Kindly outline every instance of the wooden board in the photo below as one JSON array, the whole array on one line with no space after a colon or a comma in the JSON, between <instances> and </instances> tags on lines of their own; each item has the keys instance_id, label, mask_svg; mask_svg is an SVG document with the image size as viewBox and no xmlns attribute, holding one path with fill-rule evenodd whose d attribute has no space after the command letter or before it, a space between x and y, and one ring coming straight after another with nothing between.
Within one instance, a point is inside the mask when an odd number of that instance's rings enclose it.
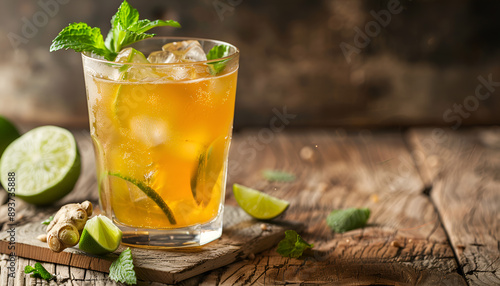
<instances>
[{"instance_id":1,"label":"wooden board","mask_svg":"<svg viewBox=\"0 0 500 286\"><path fill-rule=\"evenodd\" d=\"M252 218L239 208L228 206L224 213L224 225L223 236L218 240L202 247L174 250L152 250L137 248L132 248L135 268L138 278L161 282L174 283L191 277L226 265L269 248L276 244L284 235L285 229L297 229L300 225L283 222L266 223L266 230L261 229L262 223ZM40 221L35 221L15 228L16 240L16 255L21 257L103 272L109 272L109 267L124 248L123 246L113 253L103 257L88 255L75 247L66 250L61 253L54 253L46 245L35 238L40 234L45 233L46 226L42 225ZM0 253L10 253L9 246L9 233L3 232L0 236Z\"/></svg>"},{"instance_id":2,"label":"wooden board","mask_svg":"<svg viewBox=\"0 0 500 286\"><path fill-rule=\"evenodd\" d=\"M416 130L410 133L410 140L416 154L421 154L420 169L432 184L431 196L437 207L458 259L460 266L470 285L500 285L500 143L500 131L491 128L455 132L447 131L438 137L434 136L439 129Z\"/></svg>"}]
</instances>

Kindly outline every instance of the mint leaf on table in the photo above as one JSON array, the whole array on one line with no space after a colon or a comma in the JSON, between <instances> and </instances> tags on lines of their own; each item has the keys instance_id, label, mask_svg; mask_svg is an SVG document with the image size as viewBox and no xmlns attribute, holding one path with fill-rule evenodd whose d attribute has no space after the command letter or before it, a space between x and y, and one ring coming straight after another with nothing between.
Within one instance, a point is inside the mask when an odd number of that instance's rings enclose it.
<instances>
[{"instance_id":1,"label":"mint leaf on table","mask_svg":"<svg viewBox=\"0 0 500 286\"><path fill-rule=\"evenodd\" d=\"M294 230L286 230L285 233L285 238L279 242L278 246L276 251L284 257L298 258L303 255L303 251L309 248L313 248L314 244L309 244L303 240L301 236L297 234Z\"/></svg>"},{"instance_id":2,"label":"mint leaf on table","mask_svg":"<svg viewBox=\"0 0 500 286\"><path fill-rule=\"evenodd\" d=\"M128 248L119 255L118 259L113 262L110 267L109 272L109 278L117 282L125 283L129 285L133 285L137 283L136 272L135 274L132 256L130 248Z\"/></svg>"},{"instance_id":3,"label":"mint leaf on table","mask_svg":"<svg viewBox=\"0 0 500 286\"><path fill-rule=\"evenodd\" d=\"M275 181L280 182L290 182L295 180L296 179L295 175L292 174L284 171L274 170L263 170L262 173L263 177L268 181L273 182Z\"/></svg>"},{"instance_id":4,"label":"mint leaf on table","mask_svg":"<svg viewBox=\"0 0 500 286\"><path fill-rule=\"evenodd\" d=\"M365 226L370 216L370 210L367 208L349 208L342 210L335 210L331 212L328 216L326 220L328 226L333 230L338 233L343 233L347 231L363 227Z\"/></svg>"},{"instance_id":5,"label":"mint leaf on table","mask_svg":"<svg viewBox=\"0 0 500 286\"><path fill-rule=\"evenodd\" d=\"M50 223L54 218L55 217L51 216L50 217L42 222L42 224L47 225L51 224Z\"/></svg>"},{"instance_id":6,"label":"mint leaf on table","mask_svg":"<svg viewBox=\"0 0 500 286\"><path fill-rule=\"evenodd\" d=\"M147 34L145 32L155 27L164 26L181 27L178 22L171 20L166 21L160 20L151 21L145 19L140 21L138 11L134 8L125 0L124 0L118 9L117 13L112 17L111 24L111 28L105 41L99 28L92 28L85 23L74 23L63 29L54 40L50 48L50 52L62 49L72 49L78 52L90 52L103 57L112 62L123 47L141 40L155 36L155 34Z\"/></svg>"},{"instance_id":7,"label":"mint leaf on table","mask_svg":"<svg viewBox=\"0 0 500 286\"><path fill-rule=\"evenodd\" d=\"M225 45L216 45L208 52L207 56L207 60L213 60L226 57L229 56L229 46ZM223 71L227 64L227 59L208 64L210 68L210 72L213 76Z\"/></svg>"},{"instance_id":8,"label":"mint leaf on table","mask_svg":"<svg viewBox=\"0 0 500 286\"><path fill-rule=\"evenodd\" d=\"M26 265L24 271L26 274L32 273L31 276L35 278L41 278L47 281L51 280L54 276L55 275L50 274L39 262L35 262L35 267L29 266L31 265Z\"/></svg>"}]
</instances>

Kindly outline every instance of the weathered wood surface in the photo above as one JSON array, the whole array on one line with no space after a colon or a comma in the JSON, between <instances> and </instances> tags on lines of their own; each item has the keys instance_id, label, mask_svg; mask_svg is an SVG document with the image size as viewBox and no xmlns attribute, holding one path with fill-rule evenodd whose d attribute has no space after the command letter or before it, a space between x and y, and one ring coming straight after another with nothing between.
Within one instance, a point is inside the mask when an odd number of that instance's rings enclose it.
<instances>
[{"instance_id":1,"label":"weathered wood surface","mask_svg":"<svg viewBox=\"0 0 500 286\"><path fill-rule=\"evenodd\" d=\"M277 133L263 138L261 130L235 134L230 155L230 171L226 199L228 205L236 206L230 187L235 182L260 189L270 194L289 200L292 204L282 219L304 223L306 227L302 233L305 240L316 246L301 259L281 258L274 248L256 255L250 255L246 259L183 281L180 285L287 284L308 283L312 284L363 285L375 284L394 285L466 285L465 279L460 274L456 259L433 203L425 193L427 182L421 178L401 133L372 133L366 131L347 134L333 130L323 130ZM331 210L349 207L368 207L373 211L367 227L342 234L332 233L326 225L325 218ZM55 264L54 270L61 273L61 283L104 285L111 283L103 273ZM297 180L290 183L268 183L261 177L261 170L267 168L284 170L296 174ZM24 218L17 218L25 222L41 218L37 213L40 209L24 205ZM17 285L43 284L24 276L18 279ZM86 186L79 183L79 189L95 190L95 179L90 179ZM5 272L5 264L8 257L4 256L0 265L1 274ZM20 258L17 265L23 269L28 261ZM87 144L88 137L81 135L79 139L80 143ZM140 282L146 285L150 282Z\"/></svg>"},{"instance_id":2,"label":"weathered wood surface","mask_svg":"<svg viewBox=\"0 0 500 286\"><path fill-rule=\"evenodd\" d=\"M207 275L203 281L225 284L281 284L290 283L353 284L426 285L432 282L444 285L465 285L465 281L458 273L454 256L433 206L428 197L423 194L424 186L399 133L389 133L373 135L368 132L348 134L317 130L318 131L276 134L273 142L254 147L258 151L256 159L251 157L251 145L254 137L258 138L258 131L240 134L230 156L233 163L230 181L261 189L273 195L288 199L292 204L283 219L303 222L307 225L302 237L315 245L314 250L302 260L283 258L275 253L274 249L259 255L253 260L236 263ZM368 206L373 211L368 227L343 234L333 234L326 225L325 218L332 209ZM267 168L285 170L295 174L298 179L292 183L268 183L261 178L260 170ZM229 191L227 204L235 204Z\"/></svg>"},{"instance_id":3,"label":"weathered wood surface","mask_svg":"<svg viewBox=\"0 0 500 286\"><path fill-rule=\"evenodd\" d=\"M431 197L439 211L444 226L449 236L461 268L470 285L500 285L500 132L496 129L489 128L456 132L447 131L441 134L440 129L417 130L410 133L409 138L415 154L419 159L415 161L420 164L419 168L426 178L432 184Z\"/></svg>"},{"instance_id":4,"label":"weathered wood surface","mask_svg":"<svg viewBox=\"0 0 500 286\"><path fill-rule=\"evenodd\" d=\"M141 279L162 282L175 283L208 271L225 266L233 262L267 249L278 243L287 228L298 229L301 225L286 223L267 223L264 231L259 221L253 219L239 208L227 205L224 215L224 234L220 239L201 248L195 248L180 250L150 250L138 248L132 248L132 254L137 275ZM15 227L15 251L17 256L42 261L54 263L103 272L109 272L110 265L126 247L121 247L113 253L105 256L91 256L81 251L76 247L70 248L60 253L53 253L46 244L35 238L41 234L45 233L46 226L42 225L40 220ZM10 253L10 234L5 232L0 235L0 253Z\"/></svg>"}]
</instances>

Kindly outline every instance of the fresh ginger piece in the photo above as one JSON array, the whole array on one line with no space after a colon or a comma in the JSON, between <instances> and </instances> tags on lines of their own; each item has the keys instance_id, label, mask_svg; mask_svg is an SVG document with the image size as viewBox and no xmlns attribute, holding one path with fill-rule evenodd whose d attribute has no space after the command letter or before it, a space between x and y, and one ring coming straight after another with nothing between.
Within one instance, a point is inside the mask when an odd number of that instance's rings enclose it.
<instances>
[{"instance_id":1,"label":"fresh ginger piece","mask_svg":"<svg viewBox=\"0 0 500 286\"><path fill-rule=\"evenodd\" d=\"M80 204L68 204L63 206L56 214L50 223L47 228L47 243L52 251L57 252L61 252L66 248L74 246L79 242L80 236L88 218L93 214L93 207L90 201L85 201Z\"/></svg>"}]
</instances>

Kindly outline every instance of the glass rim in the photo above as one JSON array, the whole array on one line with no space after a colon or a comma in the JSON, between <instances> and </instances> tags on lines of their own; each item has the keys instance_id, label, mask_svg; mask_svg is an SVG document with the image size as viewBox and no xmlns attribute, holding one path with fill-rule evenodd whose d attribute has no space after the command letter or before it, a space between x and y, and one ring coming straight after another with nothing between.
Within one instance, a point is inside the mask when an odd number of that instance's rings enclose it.
<instances>
[{"instance_id":1,"label":"glass rim","mask_svg":"<svg viewBox=\"0 0 500 286\"><path fill-rule=\"evenodd\" d=\"M203 61L190 62L168 63L122 63L111 61L105 59L95 58L90 56L88 52L82 52L81 54L83 58L93 61L107 64L120 65L127 65L150 66L177 66L182 65L205 64L209 64L225 60L229 60L239 56L240 50L234 45L223 41L205 38L190 37L164 36L155 37L150 38L141 40L139 42L155 40L189 40L208 41L216 43L218 45L223 44L231 47L235 49L234 53L228 56L221 58L211 60Z\"/></svg>"}]
</instances>

